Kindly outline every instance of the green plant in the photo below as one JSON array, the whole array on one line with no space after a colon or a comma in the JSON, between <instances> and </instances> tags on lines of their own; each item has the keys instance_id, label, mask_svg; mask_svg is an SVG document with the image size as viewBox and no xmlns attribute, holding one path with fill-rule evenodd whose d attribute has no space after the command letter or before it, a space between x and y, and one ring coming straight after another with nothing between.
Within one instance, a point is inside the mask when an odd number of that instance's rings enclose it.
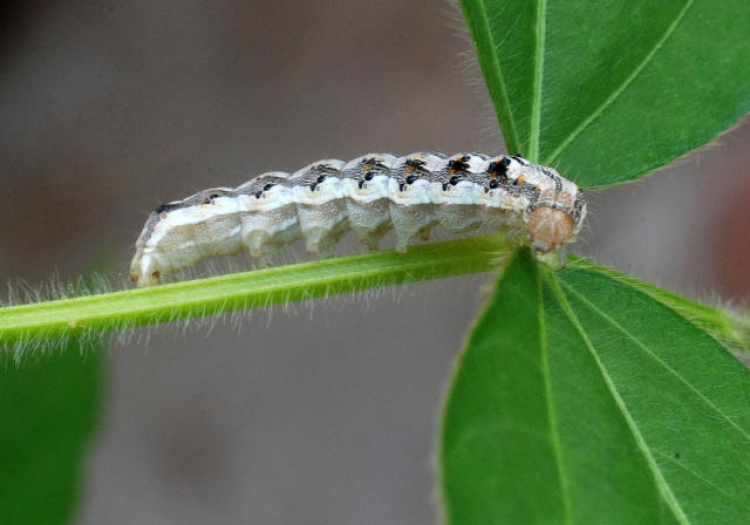
<instances>
[{"instance_id":1,"label":"green plant","mask_svg":"<svg viewBox=\"0 0 750 525\"><path fill-rule=\"evenodd\" d=\"M533 261L526 250L518 250L507 265L486 308L473 331L455 375L444 418L441 449L442 479L448 517L451 523L536 522L606 523L619 522L740 523L747 514L750 479L750 391L747 372L716 340L735 347L747 344L747 323L722 311L704 307L579 259L557 274ZM599 188L633 180L707 142L736 122L750 107L748 11L744 1L608 2L589 7L590 2L465 2L463 8L509 150L545 164L555 164L584 188ZM499 238L480 238L416 247L405 256L384 252L179 283L158 288L94 295L5 309L0 313L1 341L15 346L18 357L38 340L94 337L102 332L406 282L490 269L492 253L505 248Z\"/></svg>"}]
</instances>

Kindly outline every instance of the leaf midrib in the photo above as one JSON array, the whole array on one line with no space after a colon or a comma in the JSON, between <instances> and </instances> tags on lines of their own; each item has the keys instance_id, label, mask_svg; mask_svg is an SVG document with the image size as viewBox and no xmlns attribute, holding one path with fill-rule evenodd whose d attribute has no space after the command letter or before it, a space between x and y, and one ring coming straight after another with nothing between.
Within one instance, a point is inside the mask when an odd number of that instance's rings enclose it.
<instances>
[{"instance_id":1,"label":"leaf midrib","mask_svg":"<svg viewBox=\"0 0 750 525\"><path fill-rule=\"evenodd\" d=\"M547 341L542 281L543 277L537 273L536 283L539 300L538 318L540 330L540 349L542 370L544 379L546 405L549 416L550 440L553 448L565 518L565 523L572 523L572 506L569 486L566 480L563 456L563 448L561 443L559 426L553 398L552 381L552 373L549 361L549 347Z\"/></svg>"},{"instance_id":2,"label":"leaf midrib","mask_svg":"<svg viewBox=\"0 0 750 525\"><path fill-rule=\"evenodd\" d=\"M676 519L681 523L688 524L689 520L672 490L670 485L664 476L636 422L629 410L625 401L620 395L611 377L604 366L587 334L560 287L565 286L568 291L581 298L572 288L555 279L550 279L549 282L555 296L558 300L562 309L581 338L597 366L613 399L617 405L637 444L651 468L650 469L667 503L674 513ZM589 301L584 301L587 306Z\"/></svg>"}]
</instances>

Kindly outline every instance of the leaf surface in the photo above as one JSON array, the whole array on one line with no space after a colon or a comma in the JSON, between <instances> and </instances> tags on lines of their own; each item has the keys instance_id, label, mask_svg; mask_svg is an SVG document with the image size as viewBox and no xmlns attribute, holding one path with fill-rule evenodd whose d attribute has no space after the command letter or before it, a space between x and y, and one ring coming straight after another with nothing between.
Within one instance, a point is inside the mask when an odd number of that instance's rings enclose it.
<instances>
[{"instance_id":1,"label":"leaf surface","mask_svg":"<svg viewBox=\"0 0 750 525\"><path fill-rule=\"evenodd\" d=\"M69 523L79 501L82 484L83 459L96 427L101 399L102 368L101 347L90 342L83 349L72 337L66 346L53 355L29 356L20 365L11 361L9 352L4 355L0 377L0 506L0 524L46 524Z\"/></svg>"},{"instance_id":2,"label":"leaf surface","mask_svg":"<svg viewBox=\"0 0 750 525\"><path fill-rule=\"evenodd\" d=\"M508 266L471 337L457 369L444 417L441 456L446 511L450 523L744 523L750 512L750 372L713 339L666 306L634 288L590 269L570 268L556 274L534 262L525 249Z\"/></svg>"},{"instance_id":3,"label":"leaf surface","mask_svg":"<svg viewBox=\"0 0 750 525\"><path fill-rule=\"evenodd\" d=\"M709 142L736 123L750 108L750 3L745 0L605 0L594 2L586 0L461 0L461 4L509 151L557 168L584 188L599 188L636 179Z\"/></svg>"}]
</instances>

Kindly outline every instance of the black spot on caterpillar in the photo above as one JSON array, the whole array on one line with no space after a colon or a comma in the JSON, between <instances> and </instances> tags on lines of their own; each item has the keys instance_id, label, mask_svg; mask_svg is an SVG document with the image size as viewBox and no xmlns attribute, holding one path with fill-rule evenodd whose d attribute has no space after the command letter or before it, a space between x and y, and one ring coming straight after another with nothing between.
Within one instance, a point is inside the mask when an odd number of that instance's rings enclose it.
<instances>
[{"instance_id":1,"label":"black spot on caterpillar","mask_svg":"<svg viewBox=\"0 0 750 525\"><path fill-rule=\"evenodd\" d=\"M269 264L273 256L294 241L304 239L308 252L327 257L332 255L334 245L351 228L360 242L374 250L390 228L396 232L396 251L403 252L414 237L426 239L431 228L439 226L456 233L497 230L503 228L525 232L527 242L539 253L559 249L574 241L586 214L585 196L576 185L551 168L534 164L518 156L489 157L479 153L461 153L451 156L435 153L415 153L402 157L386 154L367 154L351 161L325 160L313 163L294 173L273 172L260 175L237 188L218 188L201 191L187 198L160 206L150 215L136 243L136 253L131 264L130 277L139 287L157 284L162 276L189 267L204 258L235 253L246 250L263 265Z\"/></svg>"}]
</instances>

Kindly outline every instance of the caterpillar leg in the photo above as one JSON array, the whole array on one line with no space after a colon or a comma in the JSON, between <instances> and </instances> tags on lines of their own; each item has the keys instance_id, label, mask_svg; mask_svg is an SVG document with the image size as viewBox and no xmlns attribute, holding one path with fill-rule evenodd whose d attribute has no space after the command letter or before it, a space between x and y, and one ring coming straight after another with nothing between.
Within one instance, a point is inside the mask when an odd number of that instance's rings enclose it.
<instances>
[{"instance_id":1,"label":"caterpillar leg","mask_svg":"<svg viewBox=\"0 0 750 525\"><path fill-rule=\"evenodd\" d=\"M330 236L317 234L319 235L312 235L307 238L306 245L306 252L309 254L316 254L323 258L328 258L333 257L334 251L334 247L336 243Z\"/></svg>"},{"instance_id":2,"label":"caterpillar leg","mask_svg":"<svg viewBox=\"0 0 750 525\"><path fill-rule=\"evenodd\" d=\"M246 245L251 256L255 259L259 259L267 255L267 251L266 247L271 239L271 235L264 231L256 230L249 233L245 238Z\"/></svg>"},{"instance_id":3,"label":"caterpillar leg","mask_svg":"<svg viewBox=\"0 0 750 525\"><path fill-rule=\"evenodd\" d=\"M369 251L377 251L384 235L390 230L391 226L390 221L385 221L375 228L368 229L358 228L354 230L358 241L366 246Z\"/></svg>"},{"instance_id":4,"label":"caterpillar leg","mask_svg":"<svg viewBox=\"0 0 750 525\"><path fill-rule=\"evenodd\" d=\"M331 230L320 227L309 228L304 234L306 241L306 252L310 254L317 254L322 258L328 258L333 257L335 246L347 231L348 227L344 225L340 225Z\"/></svg>"}]
</instances>

